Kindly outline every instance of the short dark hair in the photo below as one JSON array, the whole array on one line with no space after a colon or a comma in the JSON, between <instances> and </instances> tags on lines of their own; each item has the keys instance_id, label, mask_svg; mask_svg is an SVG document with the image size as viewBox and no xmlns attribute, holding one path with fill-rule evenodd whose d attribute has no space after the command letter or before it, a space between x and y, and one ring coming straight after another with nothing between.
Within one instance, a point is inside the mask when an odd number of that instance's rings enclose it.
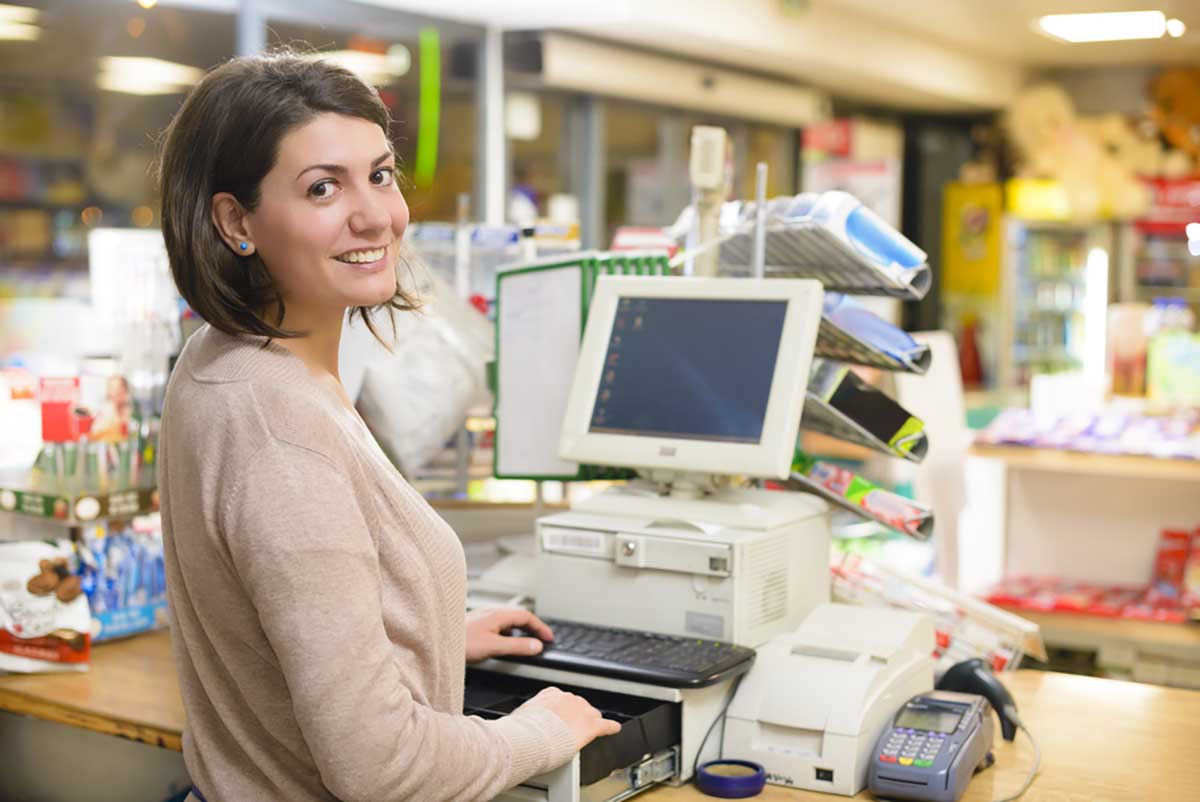
<instances>
[{"instance_id":1,"label":"short dark hair","mask_svg":"<svg viewBox=\"0 0 1200 802\"><path fill-rule=\"evenodd\" d=\"M287 50L255 56L235 58L210 71L190 93L164 132L157 169L162 195L162 230L174 280L181 295L203 320L229 334L291 339L305 333L282 329L283 298L258 254L236 255L220 237L211 217L212 196L223 191L232 194L248 211L258 207L262 180L276 163L280 143L286 134L322 113L334 113L377 123L389 137L390 114L375 90L345 68L324 61L305 58ZM405 311L419 307L417 296L402 289L398 277L396 294L376 308ZM350 313L359 315L370 331L382 342L371 320L371 307L357 307ZM261 313L275 305L280 313L274 323L264 320Z\"/></svg>"}]
</instances>

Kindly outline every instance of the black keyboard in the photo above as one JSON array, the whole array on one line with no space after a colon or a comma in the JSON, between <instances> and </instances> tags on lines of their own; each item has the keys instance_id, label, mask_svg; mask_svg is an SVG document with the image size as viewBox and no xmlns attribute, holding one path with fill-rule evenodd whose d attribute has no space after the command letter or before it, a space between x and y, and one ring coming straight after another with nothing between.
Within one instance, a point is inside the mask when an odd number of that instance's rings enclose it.
<instances>
[{"instance_id":1,"label":"black keyboard","mask_svg":"<svg viewBox=\"0 0 1200 802\"><path fill-rule=\"evenodd\" d=\"M545 643L542 653L529 657L503 657L499 659L587 674L605 676L670 687L703 687L748 671L755 656L755 650L721 641L673 636L543 618L554 632L554 641ZM514 628L510 634L534 638L532 633Z\"/></svg>"}]
</instances>

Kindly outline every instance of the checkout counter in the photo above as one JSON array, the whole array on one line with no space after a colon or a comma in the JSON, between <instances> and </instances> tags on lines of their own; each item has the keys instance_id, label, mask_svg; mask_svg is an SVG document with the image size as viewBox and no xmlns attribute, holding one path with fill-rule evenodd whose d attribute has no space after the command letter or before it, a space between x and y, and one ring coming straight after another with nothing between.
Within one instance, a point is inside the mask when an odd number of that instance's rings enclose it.
<instances>
[{"instance_id":1,"label":"checkout counter","mask_svg":"<svg viewBox=\"0 0 1200 802\"><path fill-rule=\"evenodd\" d=\"M1093 802L1162 802L1200 799L1200 761L1196 761L1196 745L1200 743L1200 692L1021 669L1004 677L1027 724L1042 744L1043 762L1038 778L1022 799L1028 802L1065 802L1072 799ZM87 673L0 676L0 727L22 727L24 718L35 718L179 752L185 723L167 632L157 632L94 647L91 670ZM1033 760L1028 741L1020 737L1015 743L996 741L996 765L977 775L969 785L963 802L990 802L1018 788ZM654 788L635 798L642 802L699 802L710 799L690 785ZM757 799L766 802L831 802L839 797L769 785ZM6 772L21 772L21 766L6 761ZM865 791L854 798L871 799Z\"/></svg>"}]
</instances>

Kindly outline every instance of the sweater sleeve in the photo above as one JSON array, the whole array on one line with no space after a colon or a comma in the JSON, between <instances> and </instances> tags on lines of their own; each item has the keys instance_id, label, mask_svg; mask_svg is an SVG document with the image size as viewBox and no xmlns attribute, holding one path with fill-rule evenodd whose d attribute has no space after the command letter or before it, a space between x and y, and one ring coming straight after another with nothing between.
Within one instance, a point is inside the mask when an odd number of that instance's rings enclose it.
<instances>
[{"instance_id":1,"label":"sweater sleeve","mask_svg":"<svg viewBox=\"0 0 1200 802\"><path fill-rule=\"evenodd\" d=\"M529 711L493 721L436 711L414 699L413 689L422 685L387 636L383 622L378 552L353 493L332 462L319 453L274 440L242 466L223 516L224 533L234 565L255 607L263 631L274 652L291 699L292 713L326 789L343 802L387 802L490 799L506 788L565 763L575 752L573 736L563 720L548 710Z\"/></svg>"}]
</instances>

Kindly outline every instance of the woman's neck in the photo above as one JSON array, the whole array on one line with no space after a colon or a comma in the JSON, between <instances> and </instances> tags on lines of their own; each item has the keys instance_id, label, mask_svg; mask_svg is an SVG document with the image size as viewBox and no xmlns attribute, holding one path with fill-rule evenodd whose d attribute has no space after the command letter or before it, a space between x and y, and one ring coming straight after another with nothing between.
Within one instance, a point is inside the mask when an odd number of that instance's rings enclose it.
<instances>
[{"instance_id":1,"label":"woman's neck","mask_svg":"<svg viewBox=\"0 0 1200 802\"><path fill-rule=\"evenodd\" d=\"M344 311L319 315L306 313L302 310L288 306L280 327L287 330L303 332L303 336L277 339L276 342L302 360L311 372L320 378L330 378L340 385L338 356Z\"/></svg>"}]
</instances>

